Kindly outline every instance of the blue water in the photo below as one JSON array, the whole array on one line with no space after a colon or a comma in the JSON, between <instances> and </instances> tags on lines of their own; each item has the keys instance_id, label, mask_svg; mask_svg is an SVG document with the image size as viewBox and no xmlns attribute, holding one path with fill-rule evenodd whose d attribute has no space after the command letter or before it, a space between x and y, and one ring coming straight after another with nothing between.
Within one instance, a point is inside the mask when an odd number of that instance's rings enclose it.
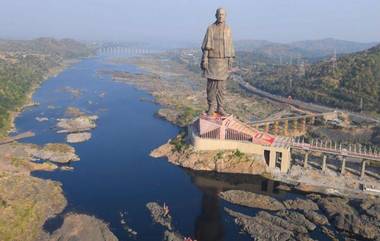
<instances>
[{"instance_id":1,"label":"blue water","mask_svg":"<svg viewBox=\"0 0 380 241\"><path fill-rule=\"evenodd\" d=\"M174 223L175 229L184 235L204 241L219 240L251 240L247 235L239 233L239 228L233 223L233 219L226 215L222 208L227 207L250 214L258 210L239 207L225 202L217 198L217 192L230 189L245 189L257 192L268 192L280 199L292 197L289 193L274 192L270 182L268 187L267 181L261 178L249 176L222 175L213 173L197 173L171 165L164 158L156 159L149 157L150 151L176 135L180 129L168 122L154 116L159 106L140 99L153 99L150 95L129 85L112 81L110 76L97 74L97 70L114 70L138 72L138 68L130 65L108 65L100 57L84 60L43 83L32 97L41 105L25 110L16 120L17 133L30 130L37 134L23 141L39 144L65 141L65 135L55 133L56 118L62 118L67 107L74 106L85 112L98 115L97 128L92 131L92 139L83 143L73 144L81 160L72 164L74 171L36 172L32 175L43 178L56 180L62 183L68 205L61 216L68 212L77 212L93 215L110 224L111 231L121 240L162 240L164 228L153 223L149 212L145 206L147 202L155 201L168 204ZM126 219L129 226L138 232L137 237L131 237L121 224L120 212L126 213ZM57 218L48 222L45 227L48 231L52 231L59 226L61 219ZM78 89L82 92L78 98L62 90L64 86ZM39 123L34 119L45 115L50 121ZM98 96L105 91L105 97Z\"/></svg>"}]
</instances>

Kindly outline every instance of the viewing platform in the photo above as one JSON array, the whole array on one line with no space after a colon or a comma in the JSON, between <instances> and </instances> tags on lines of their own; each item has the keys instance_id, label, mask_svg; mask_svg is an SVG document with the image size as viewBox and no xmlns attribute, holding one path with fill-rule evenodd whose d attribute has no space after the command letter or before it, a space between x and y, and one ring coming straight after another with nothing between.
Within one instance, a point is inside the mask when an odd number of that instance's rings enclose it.
<instances>
[{"instance_id":1,"label":"viewing platform","mask_svg":"<svg viewBox=\"0 0 380 241\"><path fill-rule=\"evenodd\" d=\"M245 153L258 155L264 159L269 168L274 169L278 168L282 172L287 172L290 167L290 152L291 142L290 138L284 137L276 136L263 132L261 132L237 119L232 115L226 116L214 115L216 116L209 116L205 114L201 114L199 118L190 125L188 127L189 136L193 145L196 150L204 151L227 150L238 150Z\"/></svg>"}]
</instances>

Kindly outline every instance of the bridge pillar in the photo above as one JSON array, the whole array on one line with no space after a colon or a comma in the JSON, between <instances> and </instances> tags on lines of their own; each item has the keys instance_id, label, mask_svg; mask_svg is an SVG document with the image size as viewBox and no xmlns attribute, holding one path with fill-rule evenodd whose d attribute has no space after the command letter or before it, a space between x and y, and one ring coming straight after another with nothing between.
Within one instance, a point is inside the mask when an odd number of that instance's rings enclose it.
<instances>
[{"instance_id":1,"label":"bridge pillar","mask_svg":"<svg viewBox=\"0 0 380 241\"><path fill-rule=\"evenodd\" d=\"M327 156L325 155L323 155L322 166L322 172L325 172L326 171L327 163L326 164L327 160Z\"/></svg>"},{"instance_id":2,"label":"bridge pillar","mask_svg":"<svg viewBox=\"0 0 380 241\"><path fill-rule=\"evenodd\" d=\"M287 118L284 123L284 135L287 136L288 136L288 128L289 124Z\"/></svg>"},{"instance_id":3,"label":"bridge pillar","mask_svg":"<svg viewBox=\"0 0 380 241\"><path fill-rule=\"evenodd\" d=\"M304 168L307 168L308 166L308 161L309 153L310 152L306 151L304 159Z\"/></svg>"},{"instance_id":4,"label":"bridge pillar","mask_svg":"<svg viewBox=\"0 0 380 241\"><path fill-rule=\"evenodd\" d=\"M363 179L365 176L366 160L363 159L361 165L361 170L360 179Z\"/></svg>"},{"instance_id":5,"label":"bridge pillar","mask_svg":"<svg viewBox=\"0 0 380 241\"><path fill-rule=\"evenodd\" d=\"M296 132L298 128L298 120L296 119L294 120L293 121L293 128Z\"/></svg>"},{"instance_id":6,"label":"bridge pillar","mask_svg":"<svg viewBox=\"0 0 380 241\"><path fill-rule=\"evenodd\" d=\"M312 116L310 122L311 125L314 125L315 123L315 116Z\"/></svg>"},{"instance_id":7,"label":"bridge pillar","mask_svg":"<svg viewBox=\"0 0 380 241\"><path fill-rule=\"evenodd\" d=\"M269 123L265 123L265 128L264 130L267 134L269 132L270 124Z\"/></svg>"},{"instance_id":8,"label":"bridge pillar","mask_svg":"<svg viewBox=\"0 0 380 241\"><path fill-rule=\"evenodd\" d=\"M301 121L301 131L304 132L306 131L306 118L302 118Z\"/></svg>"},{"instance_id":9,"label":"bridge pillar","mask_svg":"<svg viewBox=\"0 0 380 241\"><path fill-rule=\"evenodd\" d=\"M276 151L272 151L274 150L270 151L270 157L269 166L273 171L276 167Z\"/></svg>"},{"instance_id":10,"label":"bridge pillar","mask_svg":"<svg viewBox=\"0 0 380 241\"><path fill-rule=\"evenodd\" d=\"M342 161L342 165L341 168L340 173L343 174L345 173L346 163L346 157L343 157Z\"/></svg>"},{"instance_id":11,"label":"bridge pillar","mask_svg":"<svg viewBox=\"0 0 380 241\"><path fill-rule=\"evenodd\" d=\"M279 128L279 124L278 121L275 121L274 124L274 134L276 134L277 136Z\"/></svg>"}]
</instances>

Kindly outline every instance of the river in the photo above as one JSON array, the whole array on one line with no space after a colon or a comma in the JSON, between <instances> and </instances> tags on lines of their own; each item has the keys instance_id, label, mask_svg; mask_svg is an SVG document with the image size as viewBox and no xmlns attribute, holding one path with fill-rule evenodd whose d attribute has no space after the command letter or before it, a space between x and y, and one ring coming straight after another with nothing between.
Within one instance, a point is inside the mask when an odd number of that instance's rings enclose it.
<instances>
[{"instance_id":1,"label":"river","mask_svg":"<svg viewBox=\"0 0 380 241\"><path fill-rule=\"evenodd\" d=\"M57 118L62 118L67 107L71 106L79 108L85 112L98 115L97 127L92 132L92 139L83 143L73 144L81 160L72 164L74 171L34 172L33 176L56 180L62 183L68 205L60 216L46 223L45 228L50 232L60 225L64 214L70 212L87 213L108 222L111 230L120 240L162 240L164 228L152 222L146 203L153 201L168 204L174 223L175 229L184 235L204 241L219 240L250 240L248 235L239 233L239 228L223 209L225 206L251 215L258 210L240 207L227 203L217 197L217 192L230 189L241 189L267 193L281 199L301 195L282 192L272 188L272 182L253 176L240 176L193 172L171 165L164 159L154 159L149 156L150 151L176 135L180 129L164 120L158 118L154 115L160 106L154 104L150 95L129 85L112 81L110 76L96 74L100 70L123 70L138 72L139 68L129 65L111 65L99 57L84 60L66 69L57 76L45 81L32 97L41 105L25 110L16 120L17 133L30 130L36 133L35 137L27 138L22 141L40 144L65 141L65 135L56 133L55 125ZM120 213L125 214L128 225L138 233L136 237L130 236L121 223ZM81 90L80 96L75 96L63 90L66 86ZM37 122L35 117L49 117L48 122Z\"/></svg>"}]
</instances>

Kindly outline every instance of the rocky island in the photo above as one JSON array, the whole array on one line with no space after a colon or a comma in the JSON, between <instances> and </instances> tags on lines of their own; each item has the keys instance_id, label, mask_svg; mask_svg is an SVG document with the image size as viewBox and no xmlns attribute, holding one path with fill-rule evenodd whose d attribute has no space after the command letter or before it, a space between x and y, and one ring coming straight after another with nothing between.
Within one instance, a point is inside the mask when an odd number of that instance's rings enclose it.
<instances>
[{"instance_id":1,"label":"rocky island","mask_svg":"<svg viewBox=\"0 0 380 241\"><path fill-rule=\"evenodd\" d=\"M82 115L81 116L69 119L64 118L60 119L58 119L57 128L59 128L60 129L56 132L59 133L69 133L66 138L68 143L74 143L83 142L90 139L92 134L88 131L96 127L96 123L95 122L98 118L98 116L94 115L90 116Z\"/></svg>"}]
</instances>

